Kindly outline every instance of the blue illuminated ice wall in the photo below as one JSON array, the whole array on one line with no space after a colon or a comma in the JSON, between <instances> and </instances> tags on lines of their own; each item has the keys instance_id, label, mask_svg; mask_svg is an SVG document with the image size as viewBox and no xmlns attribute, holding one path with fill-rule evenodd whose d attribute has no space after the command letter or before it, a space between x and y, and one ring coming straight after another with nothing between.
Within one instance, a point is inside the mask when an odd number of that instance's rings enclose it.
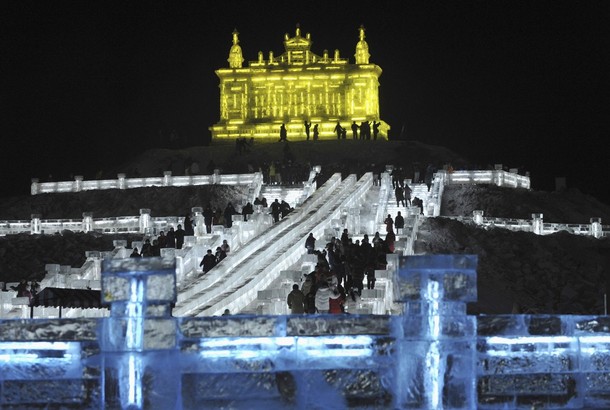
<instances>
[{"instance_id":1,"label":"blue illuminated ice wall","mask_svg":"<svg viewBox=\"0 0 610 410\"><path fill-rule=\"evenodd\" d=\"M404 303L404 314L393 316L354 315L238 316L195 318L173 318L170 311L176 292L173 262L155 258L105 261L102 287L103 301L111 306L111 317L103 319L59 319L9 320L0 322L0 406L4 409L260 409L346 409L455 409L610 408L610 320L606 317L509 315L475 317L466 315L466 303L476 299L476 256L470 255L403 256L395 280L396 299Z\"/></svg>"}]
</instances>

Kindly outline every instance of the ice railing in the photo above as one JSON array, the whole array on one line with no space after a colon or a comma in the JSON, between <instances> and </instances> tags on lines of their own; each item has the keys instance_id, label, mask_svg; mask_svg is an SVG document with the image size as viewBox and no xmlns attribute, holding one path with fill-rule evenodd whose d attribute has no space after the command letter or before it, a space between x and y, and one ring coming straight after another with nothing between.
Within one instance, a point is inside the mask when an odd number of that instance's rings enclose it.
<instances>
[{"instance_id":1,"label":"ice railing","mask_svg":"<svg viewBox=\"0 0 610 410\"><path fill-rule=\"evenodd\" d=\"M518 231L532 232L541 235L546 235L559 232L566 232L578 235L589 235L598 238L610 236L610 225L603 225L600 217L591 217L589 224L544 223L542 213L533 213L531 220L508 218L483 217L483 210L475 210L472 217L447 217L464 222L471 222L482 227L489 228L498 227ZM432 185L428 195L424 197L424 215L429 216L439 216L442 197L445 184L482 183L493 183L500 186L504 186L529 189L529 177L518 175L516 173L497 170L495 171L455 171L451 173L444 171L440 171L434 174ZM466 173L470 175L487 175L485 178L478 176L477 179L463 177L459 179L451 178L454 173ZM489 176L495 176L490 181Z\"/></svg>"},{"instance_id":2,"label":"ice railing","mask_svg":"<svg viewBox=\"0 0 610 410\"><path fill-rule=\"evenodd\" d=\"M440 216L441 199L445 185L452 184L492 184L503 187L520 188L530 189L530 177L517 174L517 169L510 172L502 170L488 170L454 171L450 172L443 170L434 173L430 190L426 193L413 194L412 197L417 196L424 201L424 214L427 216Z\"/></svg>"},{"instance_id":3,"label":"ice railing","mask_svg":"<svg viewBox=\"0 0 610 410\"><path fill-rule=\"evenodd\" d=\"M452 172L444 171L438 171L437 173L447 174L444 177L446 184L491 184L508 187L530 189L530 177L517 174L517 169L510 172L502 170L461 170Z\"/></svg>"},{"instance_id":4,"label":"ice railing","mask_svg":"<svg viewBox=\"0 0 610 410\"><path fill-rule=\"evenodd\" d=\"M578 235L592 236L596 238L601 238L610 236L610 225L602 225L602 219L598 217L590 218L590 224L577 224L553 223L543 222L543 213L533 213L531 220L508 218L484 217L484 210L475 210L471 217L466 216L450 217L445 218L455 219L464 223L473 224L487 229L496 228L501 228L516 231L532 232L539 235L547 235L559 232L565 232Z\"/></svg>"},{"instance_id":5,"label":"ice railing","mask_svg":"<svg viewBox=\"0 0 610 410\"><path fill-rule=\"evenodd\" d=\"M0 221L0 236L14 234L27 233L38 234L42 233L49 234L60 233L64 230L83 232L95 231L105 233L147 233L147 229L156 234L162 230L167 231L170 226L175 227L181 218L176 216L150 217L150 209L140 209L140 216L127 216L94 218L92 212L83 212L83 219L43 219L41 214L32 214L29 221L22 220L14 221ZM219 184L249 184L248 192L237 205L238 210L248 202L253 203L256 198L260 196L263 179L261 172L252 174L222 175ZM315 172L311 172L308 181L304 181L302 193L297 195L301 202L307 199L315 189L315 183L311 183L315 176ZM195 178L195 175L190 177L175 177L178 178ZM319 171L320 167L316 165L315 169ZM163 185L167 186L182 186L180 185ZM55 191L59 192L74 192L72 191ZM149 178L135 178L140 180Z\"/></svg>"},{"instance_id":6,"label":"ice railing","mask_svg":"<svg viewBox=\"0 0 610 410\"><path fill-rule=\"evenodd\" d=\"M430 255L401 257L393 276L396 301L404 306L400 315L318 315L173 317L171 305L177 301L173 262L159 258L104 261L102 280L102 302L110 306L110 317L93 319L0 320L0 402L5 406L31 409L52 407L158 409L234 408L239 409L347 408L440 409L606 409L610 407L610 318L606 316L538 315L466 315L466 303L476 301L476 255Z\"/></svg>"},{"instance_id":7,"label":"ice railing","mask_svg":"<svg viewBox=\"0 0 610 410\"><path fill-rule=\"evenodd\" d=\"M127 178L125 173L118 173L116 179L96 180L84 180L83 176L75 176L73 181L41 182L36 178L32 178L31 189L31 194L78 192L92 190L121 189L128 189L157 186L160 187L178 187L219 184L228 185L256 185L262 183L262 175L260 172L245 174L221 174L219 169L215 169L213 174L207 175L172 176L171 171L165 171L163 177L143 177Z\"/></svg>"},{"instance_id":8,"label":"ice railing","mask_svg":"<svg viewBox=\"0 0 610 410\"><path fill-rule=\"evenodd\" d=\"M31 221L0 221L0 235L5 235L25 233L38 234L51 234L60 233L65 230L69 230L75 232L95 232L111 234L114 233L130 233L157 234L161 231L167 232L170 226L176 227L184 217L172 216L154 217L150 216L151 210L142 208L139 216L125 216L94 218L92 213L84 211L82 219L41 219L41 214L31 214Z\"/></svg>"}]
</instances>

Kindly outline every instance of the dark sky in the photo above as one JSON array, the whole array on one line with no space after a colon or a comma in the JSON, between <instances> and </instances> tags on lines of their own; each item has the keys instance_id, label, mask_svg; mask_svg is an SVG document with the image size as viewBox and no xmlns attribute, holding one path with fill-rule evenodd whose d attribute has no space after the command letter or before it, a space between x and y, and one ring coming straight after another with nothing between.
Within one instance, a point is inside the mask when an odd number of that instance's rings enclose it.
<instances>
[{"instance_id":1,"label":"dark sky","mask_svg":"<svg viewBox=\"0 0 610 410\"><path fill-rule=\"evenodd\" d=\"M512 167L523 166L531 171L534 189L553 189L555 176L566 176L570 185L610 201L609 185L598 187L609 176L610 98L610 1L407 1L343 2L323 1L248 1L140 2L7 1L0 3L0 107L2 114L2 173L7 181L0 194L29 192L29 178L49 175L64 179L71 173L92 177L95 170L159 144L159 130L176 129L187 145L202 145L209 135L208 127L219 119L217 68L226 67L233 28L238 29L245 60L256 60L258 51L282 54L284 32L293 35L297 22L304 33L311 32L314 53L337 49L352 61L360 24L365 26L372 62L381 66L380 114L392 127L391 136L449 147L482 164L504 163Z\"/></svg>"}]
</instances>

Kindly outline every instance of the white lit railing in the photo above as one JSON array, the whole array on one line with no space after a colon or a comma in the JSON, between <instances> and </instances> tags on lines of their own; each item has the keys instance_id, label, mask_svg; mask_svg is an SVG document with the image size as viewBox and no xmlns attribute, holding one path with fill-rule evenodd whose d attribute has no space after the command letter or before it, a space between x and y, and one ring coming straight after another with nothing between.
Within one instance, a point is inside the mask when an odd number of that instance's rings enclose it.
<instances>
[{"instance_id":1,"label":"white lit railing","mask_svg":"<svg viewBox=\"0 0 610 410\"><path fill-rule=\"evenodd\" d=\"M544 223L543 218L543 214L532 214L532 220L523 219L488 217L483 217L483 210L474 210L472 216L447 216L446 218L458 220L464 223L474 224L488 229L495 228L501 228L515 231L532 232L541 235L546 235L561 232L566 232L577 235L593 236L597 238L606 237L610 237L610 225L601 225L601 218L591 218L589 224Z\"/></svg>"},{"instance_id":2,"label":"white lit railing","mask_svg":"<svg viewBox=\"0 0 610 410\"><path fill-rule=\"evenodd\" d=\"M119 189L129 189L147 187L166 187L173 186L177 187L207 185L217 184L226 185L243 185L258 184L262 183L262 174L258 172L249 174L220 174L219 170L215 170L214 174L210 175L176 176L172 176L170 171L164 172L164 177L146 177L126 178L125 174L121 173L117 175L117 179L103 180L83 180L83 176L75 176L75 181L43 182L39 182L37 178L32 179L31 188L31 194L78 192L92 190Z\"/></svg>"},{"instance_id":3,"label":"white lit railing","mask_svg":"<svg viewBox=\"0 0 610 410\"><path fill-rule=\"evenodd\" d=\"M502 186L516 188L530 188L530 178L513 172L509 172L502 170L470 170L466 171L455 171L451 172L445 171L440 171L436 174L445 174L444 179L446 184L493 184L498 186Z\"/></svg>"}]
</instances>

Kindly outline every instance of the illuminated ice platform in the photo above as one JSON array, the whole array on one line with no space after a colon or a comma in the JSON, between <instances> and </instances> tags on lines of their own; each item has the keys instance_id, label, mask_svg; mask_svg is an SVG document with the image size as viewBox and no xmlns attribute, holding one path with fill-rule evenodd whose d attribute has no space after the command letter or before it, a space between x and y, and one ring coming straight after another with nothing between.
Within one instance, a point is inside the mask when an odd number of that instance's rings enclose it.
<instances>
[{"instance_id":1,"label":"illuminated ice platform","mask_svg":"<svg viewBox=\"0 0 610 410\"><path fill-rule=\"evenodd\" d=\"M373 409L602 409L610 407L610 317L513 315L477 317L466 315L466 303L476 301L476 255L424 255L401 257L393 276L395 301L403 306L398 315L315 315L174 317L171 309L177 298L174 262L161 258L106 260L103 267L102 301L110 307L110 316L102 319L60 319L10 320L0 321L0 405L4 408L27 409L69 408L88 409L197 409L214 408L249 409L337 408Z\"/></svg>"}]
</instances>

